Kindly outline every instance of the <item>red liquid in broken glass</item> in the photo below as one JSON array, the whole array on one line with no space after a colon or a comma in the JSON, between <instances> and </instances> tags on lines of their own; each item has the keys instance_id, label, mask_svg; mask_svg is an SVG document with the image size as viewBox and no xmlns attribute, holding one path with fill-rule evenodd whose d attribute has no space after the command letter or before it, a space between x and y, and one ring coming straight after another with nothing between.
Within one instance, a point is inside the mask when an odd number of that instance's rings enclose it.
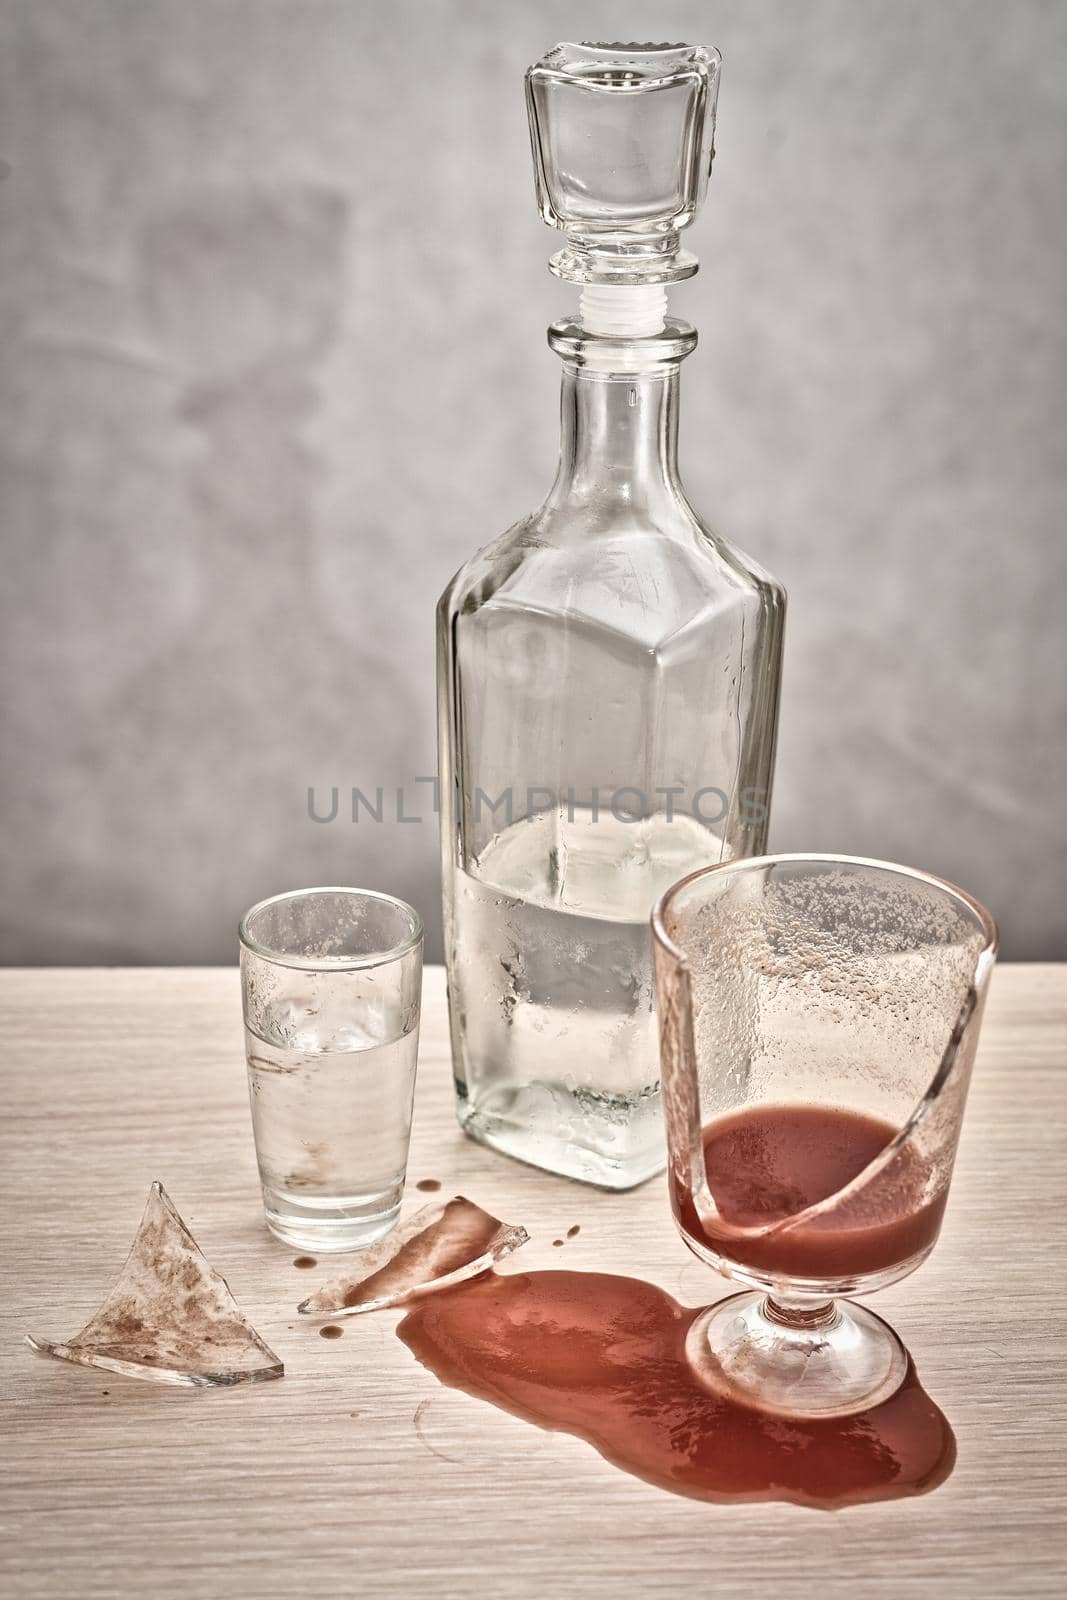
<instances>
[{"instance_id":1,"label":"red liquid in broken glass","mask_svg":"<svg viewBox=\"0 0 1067 1600\"><path fill-rule=\"evenodd\" d=\"M879 1272L904 1262L931 1246L939 1232L948 1186L933 1190L926 1161L909 1145L897 1152L885 1170L857 1195L819 1217L766 1239L739 1237L733 1229L759 1227L785 1219L836 1193L882 1151L897 1131L890 1125L863 1113L816 1105L755 1105L715 1120L704 1129L704 1152L709 1188L723 1224L700 1220L689 1191L672 1180L672 1202L684 1234L741 1266L785 1277L832 1280Z\"/></svg>"},{"instance_id":2,"label":"red liquid in broken glass","mask_svg":"<svg viewBox=\"0 0 1067 1600\"><path fill-rule=\"evenodd\" d=\"M711 1501L784 1500L824 1508L916 1494L943 1482L955 1464L955 1438L945 1417L920 1386L910 1357L903 1385L887 1402L853 1416L812 1421L766 1413L719 1396L699 1383L685 1356L686 1334L699 1312L683 1308L660 1289L639 1280L593 1273L549 1271L503 1276L494 1273L415 1302L397 1330L402 1340L440 1380L539 1425L584 1437L611 1463L667 1490Z\"/></svg>"}]
</instances>

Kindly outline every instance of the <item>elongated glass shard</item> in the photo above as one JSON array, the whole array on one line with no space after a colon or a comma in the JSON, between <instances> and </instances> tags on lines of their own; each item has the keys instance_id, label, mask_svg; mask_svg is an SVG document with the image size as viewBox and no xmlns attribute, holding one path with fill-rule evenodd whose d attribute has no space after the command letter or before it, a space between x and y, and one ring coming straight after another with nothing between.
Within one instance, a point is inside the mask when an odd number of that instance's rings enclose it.
<instances>
[{"instance_id":1,"label":"elongated glass shard","mask_svg":"<svg viewBox=\"0 0 1067 1600\"><path fill-rule=\"evenodd\" d=\"M79 1334L64 1343L26 1336L36 1353L156 1382L192 1386L220 1386L283 1377L284 1365L262 1340L242 1314L225 1280L206 1260L163 1187L158 1181L152 1185L143 1218L121 1273L106 1302Z\"/></svg>"},{"instance_id":2,"label":"elongated glass shard","mask_svg":"<svg viewBox=\"0 0 1067 1600\"><path fill-rule=\"evenodd\" d=\"M340 1317L400 1304L415 1297L457 1285L484 1272L528 1241L529 1236L524 1227L506 1224L459 1195L445 1203L424 1206L385 1240L362 1252L358 1264L300 1303L297 1310L303 1315Z\"/></svg>"}]
</instances>

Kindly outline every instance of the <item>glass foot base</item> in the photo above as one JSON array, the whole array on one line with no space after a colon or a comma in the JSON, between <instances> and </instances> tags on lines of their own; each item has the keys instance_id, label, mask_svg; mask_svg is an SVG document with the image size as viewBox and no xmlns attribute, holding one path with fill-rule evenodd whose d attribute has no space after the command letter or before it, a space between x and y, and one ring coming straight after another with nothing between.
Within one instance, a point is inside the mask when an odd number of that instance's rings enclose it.
<instances>
[{"instance_id":1,"label":"glass foot base","mask_svg":"<svg viewBox=\"0 0 1067 1600\"><path fill-rule=\"evenodd\" d=\"M385 1196L359 1197L349 1200L323 1201L293 1200L290 1196L264 1188L264 1208L267 1225L271 1233L283 1243L302 1252L316 1256L357 1250L369 1246L386 1235L395 1225L400 1209L401 1194L393 1187Z\"/></svg>"},{"instance_id":2,"label":"glass foot base","mask_svg":"<svg viewBox=\"0 0 1067 1600\"><path fill-rule=\"evenodd\" d=\"M899 1388L907 1371L907 1355L897 1335L883 1320L853 1302L831 1302L804 1308L785 1306L757 1291L729 1297L697 1316L687 1338L687 1358L703 1384L726 1397L788 1416L814 1418L847 1415L883 1403Z\"/></svg>"}]
</instances>

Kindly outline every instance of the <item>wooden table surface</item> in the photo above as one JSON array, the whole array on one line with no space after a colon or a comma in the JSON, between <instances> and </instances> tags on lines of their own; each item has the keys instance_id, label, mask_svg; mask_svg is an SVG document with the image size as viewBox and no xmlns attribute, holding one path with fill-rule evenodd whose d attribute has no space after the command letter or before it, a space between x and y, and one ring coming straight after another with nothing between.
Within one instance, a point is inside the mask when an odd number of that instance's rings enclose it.
<instances>
[{"instance_id":1,"label":"wooden table surface","mask_svg":"<svg viewBox=\"0 0 1067 1600\"><path fill-rule=\"evenodd\" d=\"M877 1300L913 1351L923 1382L954 1424L960 1453L953 1477L928 1496L826 1514L786 1505L713 1506L673 1496L615 1470L578 1438L544 1432L438 1383L394 1336L397 1311L348 1321L343 1339L326 1342L293 1309L323 1274L300 1269L262 1223L246 1096L237 972L230 970L0 971L7 1043L2 1078L2 1468L0 1573L7 1596L483 1596L702 1595L1000 1597L1064 1593L1065 1431L1063 1265L1067 1249L1067 967L1015 966L996 972L943 1236L930 1263ZM422 1053L409 1179L437 1178L532 1232L513 1270L547 1266L623 1272L653 1280L685 1303L699 1304L727 1291L675 1236L661 1178L622 1197L586 1189L507 1161L464 1139L453 1122L442 973L431 968L426 981ZM207 1255L287 1369L284 1380L220 1391L171 1389L34 1357L22 1334L71 1335L100 1303L120 1267L153 1179L161 1178ZM577 1221L582 1234L559 1251L550 1241Z\"/></svg>"}]
</instances>

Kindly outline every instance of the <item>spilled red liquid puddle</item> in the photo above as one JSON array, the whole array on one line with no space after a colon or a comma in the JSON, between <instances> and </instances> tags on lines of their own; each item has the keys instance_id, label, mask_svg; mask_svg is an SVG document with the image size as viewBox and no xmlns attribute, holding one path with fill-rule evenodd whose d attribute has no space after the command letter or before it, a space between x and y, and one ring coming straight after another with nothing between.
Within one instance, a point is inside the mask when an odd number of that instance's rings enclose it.
<instances>
[{"instance_id":1,"label":"spilled red liquid puddle","mask_svg":"<svg viewBox=\"0 0 1067 1600\"><path fill-rule=\"evenodd\" d=\"M419 1192L428 1193L434 1193L439 1192L442 1186L440 1181L432 1178L419 1180L415 1186Z\"/></svg>"},{"instance_id":2,"label":"spilled red liquid puddle","mask_svg":"<svg viewBox=\"0 0 1067 1600\"><path fill-rule=\"evenodd\" d=\"M912 1495L932 1489L950 1475L956 1456L955 1437L944 1415L920 1386L911 1357L902 1386L890 1399L870 1410L842 1418L798 1421L723 1399L700 1384L685 1359L687 1330L699 1312L681 1307L663 1291L641 1280L596 1273L545 1271L503 1277L491 1272L461 1287L426 1297L413 1305L396 1331L415 1356L446 1385L458 1388L542 1427L569 1432L587 1440L611 1463L666 1490L710 1501L783 1500L823 1508Z\"/></svg>"},{"instance_id":3,"label":"spilled red liquid puddle","mask_svg":"<svg viewBox=\"0 0 1067 1600\"><path fill-rule=\"evenodd\" d=\"M322 1338L330 1340L335 1340L342 1337L344 1330L338 1325L330 1324L324 1326L319 1329L319 1333Z\"/></svg>"}]
</instances>

